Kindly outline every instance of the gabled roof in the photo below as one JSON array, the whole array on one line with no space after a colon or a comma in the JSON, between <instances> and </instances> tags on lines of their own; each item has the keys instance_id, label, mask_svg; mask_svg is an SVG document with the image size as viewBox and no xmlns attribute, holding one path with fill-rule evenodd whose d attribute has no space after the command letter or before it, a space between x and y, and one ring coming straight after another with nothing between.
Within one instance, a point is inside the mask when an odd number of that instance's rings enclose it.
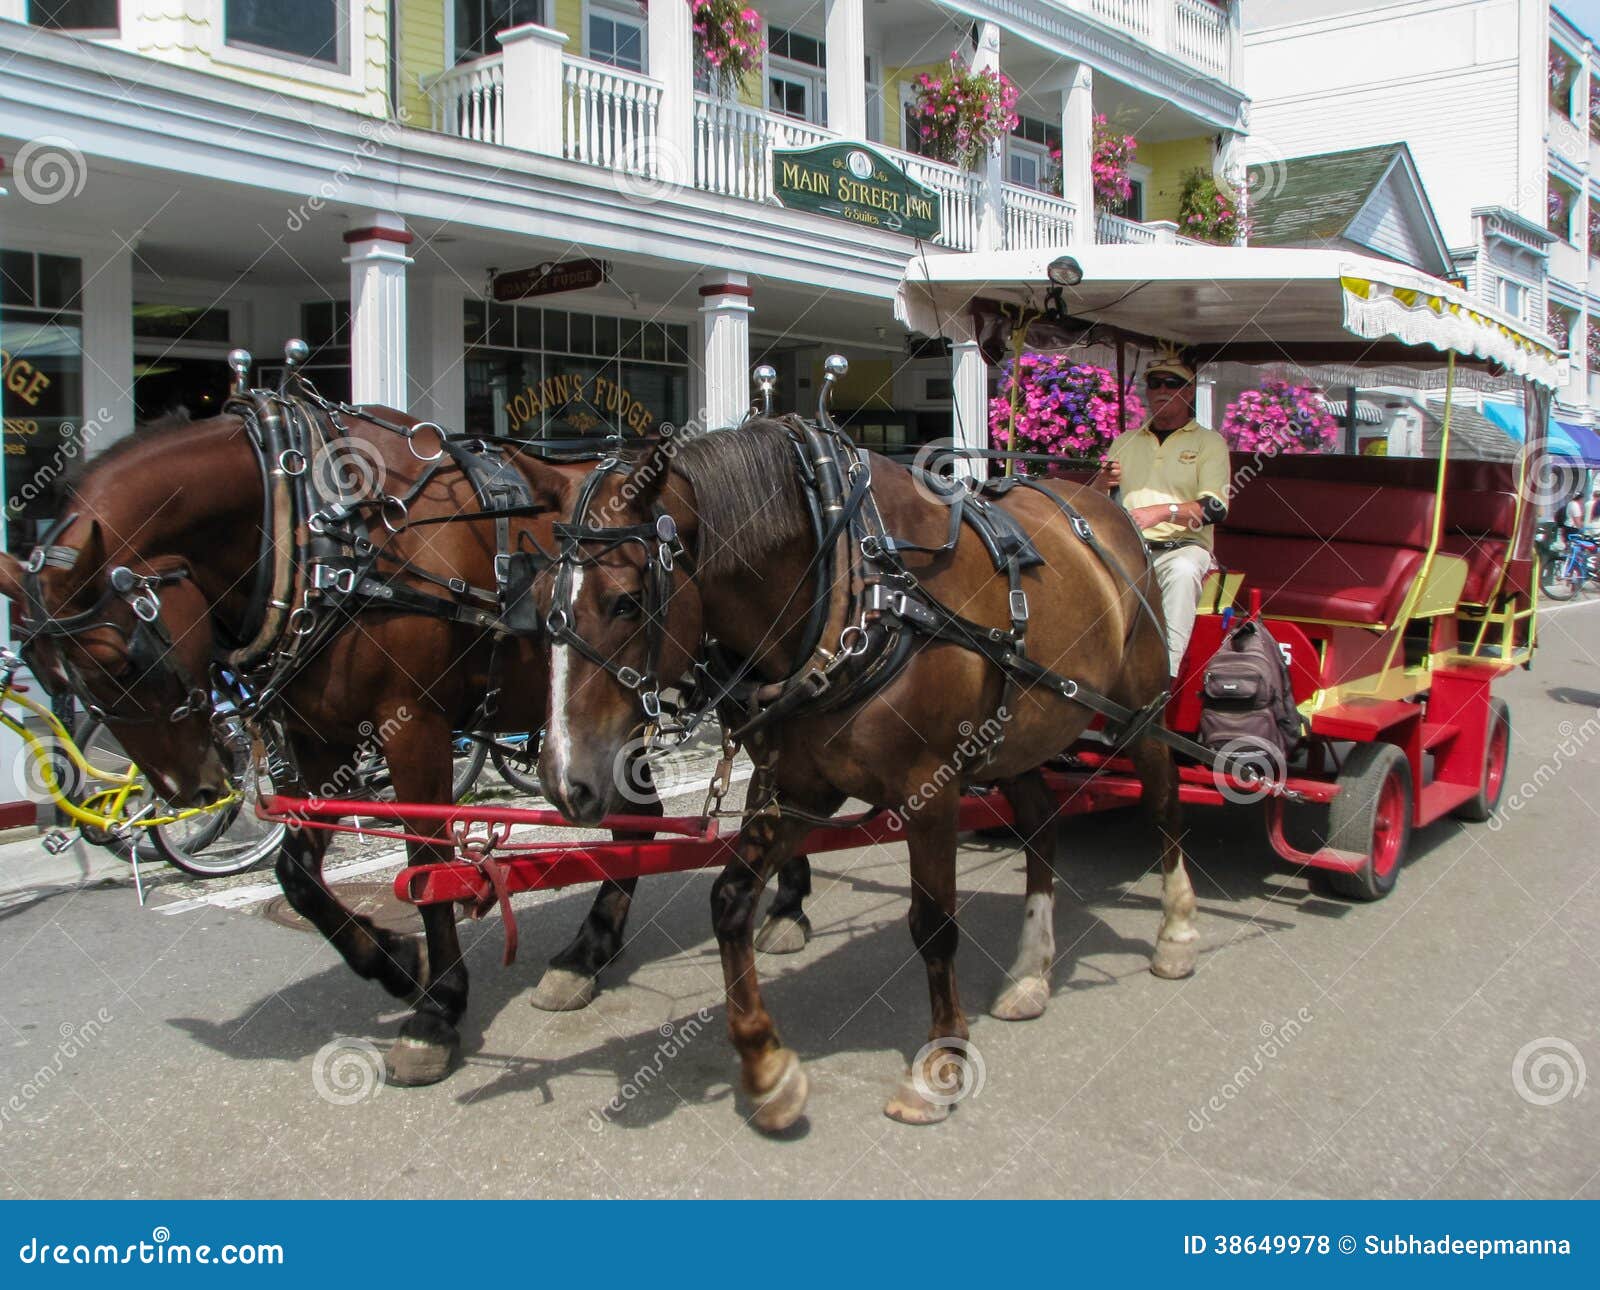
<instances>
[{"instance_id":1,"label":"gabled roof","mask_svg":"<svg viewBox=\"0 0 1600 1290\"><path fill-rule=\"evenodd\" d=\"M1453 272L1452 260L1407 145L1400 143L1310 155L1249 167L1251 244L1265 246L1348 247L1408 263L1436 276L1447 277Z\"/></svg>"}]
</instances>

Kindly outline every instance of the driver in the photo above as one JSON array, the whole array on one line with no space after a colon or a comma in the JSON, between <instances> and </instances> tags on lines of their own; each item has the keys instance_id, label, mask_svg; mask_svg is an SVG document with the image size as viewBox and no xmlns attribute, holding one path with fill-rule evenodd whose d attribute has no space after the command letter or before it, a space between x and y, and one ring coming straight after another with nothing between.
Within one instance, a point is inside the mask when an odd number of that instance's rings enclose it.
<instances>
[{"instance_id":1,"label":"driver","mask_svg":"<svg viewBox=\"0 0 1600 1290\"><path fill-rule=\"evenodd\" d=\"M1230 461L1225 439L1195 421L1195 367L1174 351L1159 355L1145 373L1150 415L1139 429L1119 436L1110 445L1093 485L1109 494L1120 488L1122 502L1145 539L1160 590L1166 624L1170 675L1175 681L1193 628L1202 585L1211 567L1214 526L1227 515Z\"/></svg>"}]
</instances>

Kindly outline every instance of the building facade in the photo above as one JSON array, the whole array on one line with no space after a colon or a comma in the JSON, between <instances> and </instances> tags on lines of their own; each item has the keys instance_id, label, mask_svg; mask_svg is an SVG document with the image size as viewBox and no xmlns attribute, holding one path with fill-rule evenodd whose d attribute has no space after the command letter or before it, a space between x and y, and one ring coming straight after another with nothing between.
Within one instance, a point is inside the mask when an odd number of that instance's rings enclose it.
<instances>
[{"instance_id":1,"label":"building facade","mask_svg":"<svg viewBox=\"0 0 1600 1290\"><path fill-rule=\"evenodd\" d=\"M1556 399L1557 417L1592 425L1600 412L1600 176L1600 125L1591 125L1591 108L1600 113L1600 69L1593 43L1545 0L1252 0L1245 17L1242 78L1253 100L1247 153L1268 187L1286 180L1282 159L1314 152L1407 142L1450 249L1458 274L1479 298L1547 331L1570 355L1567 379Z\"/></svg>"}]
</instances>

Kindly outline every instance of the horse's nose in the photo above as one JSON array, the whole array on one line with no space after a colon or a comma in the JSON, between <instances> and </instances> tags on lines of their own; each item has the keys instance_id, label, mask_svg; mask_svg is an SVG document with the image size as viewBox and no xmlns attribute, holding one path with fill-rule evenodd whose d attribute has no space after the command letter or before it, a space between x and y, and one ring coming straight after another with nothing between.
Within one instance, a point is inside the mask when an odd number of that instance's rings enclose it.
<instances>
[{"instance_id":1,"label":"horse's nose","mask_svg":"<svg viewBox=\"0 0 1600 1290\"><path fill-rule=\"evenodd\" d=\"M576 823L591 824L599 821L603 815L601 796L589 782L581 780L570 780L566 786L565 798L568 816Z\"/></svg>"}]
</instances>

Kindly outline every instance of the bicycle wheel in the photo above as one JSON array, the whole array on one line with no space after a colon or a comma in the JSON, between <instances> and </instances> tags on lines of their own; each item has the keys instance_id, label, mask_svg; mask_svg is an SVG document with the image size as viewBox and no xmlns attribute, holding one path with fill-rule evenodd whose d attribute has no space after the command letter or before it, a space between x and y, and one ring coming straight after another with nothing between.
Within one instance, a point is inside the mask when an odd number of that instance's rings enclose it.
<instances>
[{"instance_id":1,"label":"bicycle wheel","mask_svg":"<svg viewBox=\"0 0 1600 1290\"><path fill-rule=\"evenodd\" d=\"M134 763L101 719L85 715L75 727L74 739L85 761L95 768L117 774L126 774ZM90 825L79 825L80 834L88 843L106 848L122 858L150 862L166 858L158 846L152 829L137 830L135 836L120 836ZM200 813L172 827L178 831L186 850L204 847L227 827L226 816L232 808L224 808L217 811ZM80 805L97 791L97 782L89 776L76 776L68 798ZM145 792L134 804L134 810L154 799L153 789L145 780Z\"/></svg>"},{"instance_id":2,"label":"bicycle wheel","mask_svg":"<svg viewBox=\"0 0 1600 1290\"><path fill-rule=\"evenodd\" d=\"M515 742L499 738L494 740L490 751L495 768L507 784L521 792L535 796L542 795L543 790L537 772L541 740L540 735L531 734Z\"/></svg>"},{"instance_id":3,"label":"bicycle wheel","mask_svg":"<svg viewBox=\"0 0 1600 1290\"><path fill-rule=\"evenodd\" d=\"M1553 560L1548 564L1541 563L1539 574L1540 587L1551 600L1566 601L1572 599L1577 589L1577 584L1569 572L1567 559L1563 556Z\"/></svg>"},{"instance_id":4,"label":"bicycle wheel","mask_svg":"<svg viewBox=\"0 0 1600 1290\"><path fill-rule=\"evenodd\" d=\"M255 809L261 787L271 791L264 747L254 738L248 746L237 749L233 771L242 796L227 808L149 830L154 850L170 864L191 875L207 879L245 873L278 853L286 833L286 825L260 819ZM209 835L194 827L198 822L217 817L217 826Z\"/></svg>"},{"instance_id":5,"label":"bicycle wheel","mask_svg":"<svg viewBox=\"0 0 1600 1290\"><path fill-rule=\"evenodd\" d=\"M479 777L488 755L488 748L483 738L470 735L460 735L455 738L453 748L452 797L459 802L472 788Z\"/></svg>"}]
</instances>

